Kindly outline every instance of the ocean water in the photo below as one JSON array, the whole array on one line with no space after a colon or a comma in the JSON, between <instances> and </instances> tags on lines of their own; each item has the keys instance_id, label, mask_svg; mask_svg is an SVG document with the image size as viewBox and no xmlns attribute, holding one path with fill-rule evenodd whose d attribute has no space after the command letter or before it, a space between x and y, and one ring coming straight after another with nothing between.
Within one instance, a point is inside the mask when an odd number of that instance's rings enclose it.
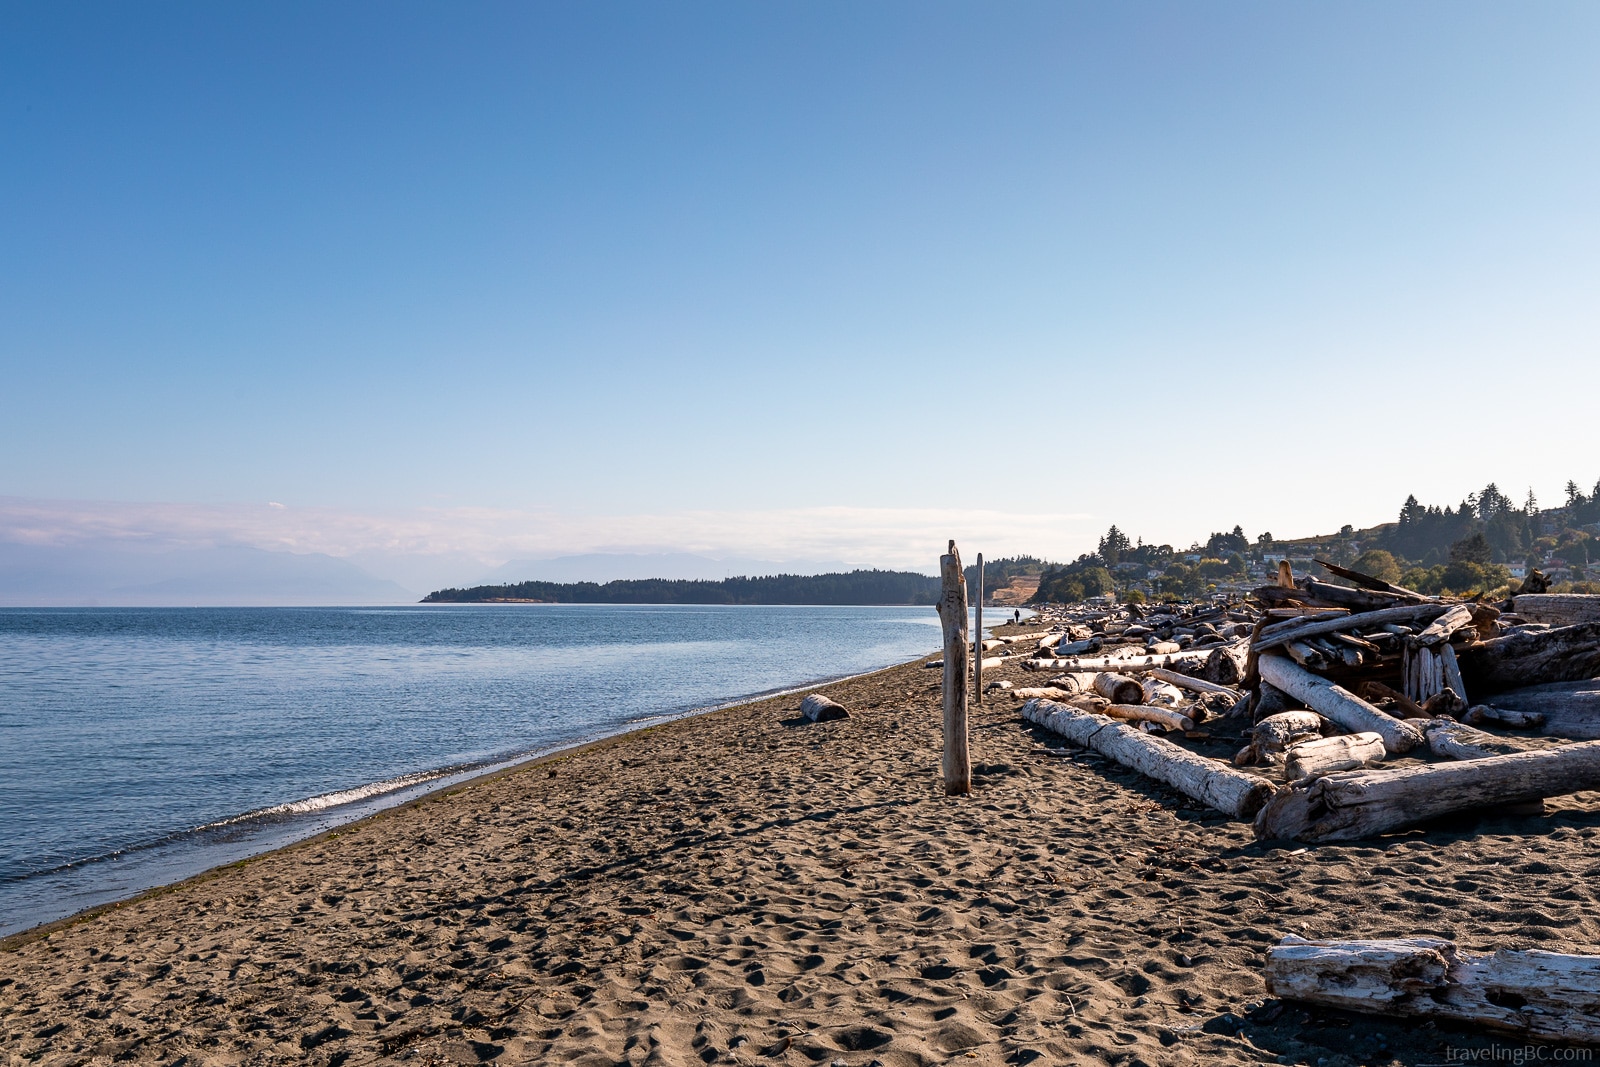
<instances>
[{"instance_id":1,"label":"ocean water","mask_svg":"<svg viewBox=\"0 0 1600 1067\"><path fill-rule=\"evenodd\" d=\"M573 744L752 696L876 669L936 650L941 635L933 608L547 605L433 605L398 608L248 609L0 609L0 935L11 933L302 838L490 769Z\"/></svg>"}]
</instances>

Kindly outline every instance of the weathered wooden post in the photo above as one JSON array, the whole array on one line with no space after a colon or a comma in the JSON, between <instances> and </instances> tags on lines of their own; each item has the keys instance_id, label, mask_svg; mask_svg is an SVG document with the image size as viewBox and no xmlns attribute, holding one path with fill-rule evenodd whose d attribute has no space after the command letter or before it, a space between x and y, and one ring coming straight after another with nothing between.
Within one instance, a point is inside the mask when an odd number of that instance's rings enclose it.
<instances>
[{"instance_id":1,"label":"weathered wooden post","mask_svg":"<svg viewBox=\"0 0 1600 1067\"><path fill-rule=\"evenodd\" d=\"M955 542L950 540L948 554L941 557L941 596L937 607L941 618L944 640L943 679L943 775L946 795L965 795L971 793L971 766L968 737L968 705L969 655L967 598L963 570Z\"/></svg>"},{"instance_id":2,"label":"weathered wooden post","mask_svg":"<svg viewBox=\"0 0 1600 1067\"><path fill-rule=\"evenodd\" d=\"M983 664L982 647L983 637L982 606L984 586L984 563L981 551L976 558L977 587L974 594L974 602L976 615L973 635L974 691L974 698L977 704L982 705L984 688L982 676Z\"/></svg>"}]
</instances>

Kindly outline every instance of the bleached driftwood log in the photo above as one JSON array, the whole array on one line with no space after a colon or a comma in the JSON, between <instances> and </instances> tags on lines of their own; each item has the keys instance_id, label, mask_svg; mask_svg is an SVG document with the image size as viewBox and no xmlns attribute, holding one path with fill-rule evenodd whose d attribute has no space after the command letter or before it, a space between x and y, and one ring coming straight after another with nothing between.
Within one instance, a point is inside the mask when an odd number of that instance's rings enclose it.
<instances>
[{"instance_id":1,"label":"bleached driftwood log","mask_svg":"<svg viewBox=\"0 0 1600 1067\"><path fill-rule=\"evenodd\" d=\"M1169 741L1143 733L1137 728L1054 701L1037 700L1026 703L1022 710L1024 718L1068 739L1162 782L1203 803L1236 818L1249 819L1273 791L1272 783L1255 775L1244 773L1193 753Z\"/></svg>"},{"instance_id":2,"label":"bleached driftwood log","mask_svg":"<svg viewBox=\"0 0 1600 1067\"><path fill-rule=\"evenodd\" d=\"M1119 704L1111 703L1100 710L1102 714L1124 721L1153 723L1164 727L1169 730L1189 731L1195 729L1195 723L1191 718L1169 708L1132 704Z\"/></svg>"},{"instance_id":3,"label":"bleached driftwood log","mask_svg":"<svg viewBox=\"0 0 1600 1067\"><path fill-rule=\"evenodd\" d=\"M1039 698L1063 701L1071 700L1081 694L1077 691L1071 691L1053 686L1042 687L1021 687L1013 688L1008 691L1012 697L1025 700Z\"/></svg>"},{"instance_id":4,"label":"bleached driftwood log","mask_svg":"<svg viewBox=\"0 0 1600 1067\"><path fill-rule=\"evenodd\" d=\"M1600 621L1600 595L1590 594L1525 594L1513 596L1513 611L1530 621L1546 623L1555 626L1564 626L1578 623Z\"/></svg>"},{"instance_id":5,"label":"bleached driftwood log","mask_svg":"<svg viewBox=\"0 0 1600 1067\"><path fill-rule=\"evenodd\" d=\"M1138 680L1124 675L1107 672L1101 672L1094 677L1093 686L1095 692L1110 702L1116 704L1140 704L1143 700L1143 688Z\"/></svg>"},{"instance_id":6,"label":"bleached driftwood log","mask_svg":"<svg viewBox=\"0 0 1600 1067\"><path fill-rule=\"evenodd\" d=\"M1409 722L1392 717L1357 697L1344 688L1308 671L1280 655L1268 654L1260 657L1258 668L1261 678L1337 724L1353 732L1376 732L1383 738L1386 750L1393 754L1404 753L1424 742L1422 732Z\"/></svg>"},{"instance_id":7,"label":"bleached driftwood log","mask_svg":"<svg viewBox=\"0 0 1600 1067\"><path fill-rule=\"evenodd\" d=\"M1285 777L1291 781L1296 781L1336 772L1360 768L1381 760L1385 754L1382 738L1377 733L1364 732L1307 740L1291 745L1284 753Z\"/></svg>"},{"instance_id":8,"label":"bleached driftwood log","mask_svg":"<svg viewBox=\"0 0 1600 1067\"><path fill-rule=\"evenodd\" d=\"M1291 935L1269 950L1264 974L1268 991L1274 996L1351 1011L1388 1016L1422 1016L1465 1023L1504 1032L1567 1042L1600 1043L1600 955L1567 955L1534 950L1502 950L1490 955L1463 953L1449 940L1426 938L1355 941L1308 941Z\"/></svg>"},{"instance_id":9,"label":"bleached driftwood log","mask_svg":"<svg viewBox=\"0 0 1600 1067\"><path fill-rule=\"evenodd\" d=\"M1218 694L1236 698L1239 694L1237 690L1224 685L1214 683L1162 668L1155 668L1145 673L1145 677L1157 679L1179 688L1202 694Z\"/></svg>"},{"instance_id":10,"label":"bleached driftwood log","mask_svg":"<svg viewBox=\"0 0 1600 1067\"><path fill-rule=\"evenodd\" d=\"M1482 700L1484 694L1533 685L1585 680L1600 675L1600 622L1588 622L1542 631L1508 634L1462 650L1459 658L1466 685Z\"/></svg>"},{"instance_id":11,"label":"bleached driftwood log","mask_svg":"<svg viewBox=\"0 0 1600 1067\"><path fill-rule=\"evenodd\" d=\"M809 719L814 722L834 721L849 718L848 710L842 705L821 694L813 693L806 695L802 701L800 710Z\"/></svg>"},{"instance_id":12,"label":"bleached driftwood log","mask_svg":"<svg viewBox=\"0 0 1600 1067\"><path fill-rule=\"evenodd\" d=\"M1542 734L1580 740L1600 739L1600 678L1533 686L1512 690L1495 695L1484 710L1484 720L1510 725L1538 727Z\"/></svg>"},{"instance_id":13,"label":"bleached driftwood log","mask_svg":"<svg viewBox=\"0 0 1600 1067\"><path fill-rule=\"evenodd\" d=\"M1148 670L1162 668L1177 670L1190 669L1201 670L1211 650L1195 650L1160 656L1136 655L1127 657L1069 658L1037 658L1023 662L1024 669L1056 669L1077 672L1090 672L1113 671L1120 673L1141 673Z\"/></svg>"},{"instance_id":14,"label":"bleached driftwood log","mask_svg":"<svg viewBox=\"0 0 1600 1067\"><path fill-rule=\"evenodd\" d=\"M1541 713L1499 708L1491 705L1477 705L1468 709L1461 721L1473 726L1495 725L1516 729L1536 728L1544 724L1545 720ZM1560 735L1583 740L1600 738L1600 732L1591 736L1556 732Z\"/></svg>"},{"instance_id":15,"label":"bleached driftwood log","mask_svg":"<svg viewBox=\"0 0 1600 1067\"><path fill-rule=\"evenodd\" d=\"M1063 673L1050 678L1046 684L1073 693L1088 693L1094 691L1093 684L1095 675L1090 673Z\"/></svg>"},{"instance_id":16,"label":"bleached driftwood log","mask_svg":"<svg viewBox=\"0 0 1600 1067\"><path fill-rule=\"evenodd\" d=\"M1457 762L1392 769L1340 772L1279 792L1262 810L1254 824L1259 839L1294 839L1309 842L1353 840L1390 831L1451 813L1524 802L1600 788L1600 742L1582 742L1536 751Z\"/></svg>"},{"instance_id":17,"label":"bleached driftwood log","mask_svg":"<svg viewBox=\"0 0 1600 1067\"><path fill-rule=\"evenodd\" d=\"M1250 735L1250 743L1232 759L1236 766L1279 763L1290 746L1299 742L1321 737L1322 719L1316 712L1303 710L1290 710L1269 715L1255 724Z\"/></svg>"},{"instance_id":18,"label":"bleached driftwood log","mask_svg":"<svg viewBox=\"0 0 1600 1067\"><path fill-rule=\"evenodd\" d=\"M1436 755L1461 760L1474 760L1515 753L1547 749L1562 742L1547 738L1511 738L1498 736L1450 719L1437 719L1427 722L1425 732L1429 748Z\"/></svg>"}]
</instances>

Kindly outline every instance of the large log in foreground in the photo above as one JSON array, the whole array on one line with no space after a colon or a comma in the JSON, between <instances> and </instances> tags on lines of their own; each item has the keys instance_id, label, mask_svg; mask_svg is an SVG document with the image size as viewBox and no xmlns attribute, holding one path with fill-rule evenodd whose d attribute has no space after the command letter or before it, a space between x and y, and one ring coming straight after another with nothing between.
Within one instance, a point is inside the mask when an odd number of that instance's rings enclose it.
<instances>
[{"instance_id":1,"label":"large log in foreground","mask_svg":"<svg viewBox=\"0 0 1600 1067\"><path fill-rule=\"evenodd\" d=\"M1490 955L1462 953L1452 941L1430 938L1353 941L1312 941L1290 936L1268 951L1264 975L1269 994L1354 1012L1391 1016L1421 1016L1464 1023L1503 1032L1575 1043L1600 1044L1600 955L1571 955L1532 950L1502 950Z\"/></svg>"},{"instance_id":2,"label":"large log in foreground","mask_svg":"<svg viewBox=\"0 0 1600 1067\"><path fill-rule=\"evenodd\" d=\"M1541 622L1556 626L1564 626L1583 622L1600 621L1600 595L1588 594L1522 594L1513 597L1513 611L1532 622Z\"/></svg>"},{"instance_id":3,"label":"large log in foreground","mask_svg":"<svg viewBox=\"0 0 1600 1067\"><path fill-rule=\"evenodd\" d=\"M1116 721L1049 700L1030 700L1022 707L1022 717L1079 745L1093 750L1121 764L1163 782L1190 797L1235 818L1250 819L1273 792L1272 782L1195 754L1171 742Z\"/></svg>"},{"instance_id":4,"label":"large log in foreground","mask_svg":"<svg viewBox=\"0 0 1600 1067\"><path fill-rule=\"evenodd\" d=\"M1482 694L1533 685L1584 680L1600 676L1600 622L1589 622L1542 631L1508 634L1462 650L1459 655L1460 667L1466 683L1476 700L1483 700Z\"/></svg>"},{"instance_id":5,"label":"large log in foreground","mask_svg":"<svg viewBox=\"0 0 1600 1067\"><path fill-rule=\"evenodd\" d=\"M1258 670L1262 679L1300 701L1326 718L1353 732L1373 732L1382 737L1386 750L1393 754L1404 753L1425 742L1422 731L1407 721L1394 718L1346 690L1276 654L1266 654L1259 659Z\"/></svg>"},{"instance_id":6,"label":"large log in foreground","mask_svg":"<svg viewBox=\"0 0 1600 1067\"><path fill-rule=\"evenodd\" d=\"M1254 824L1258 840L1289 839L1310 842L1357 840L1454 813L1535 800L1600 788L1600 742L1582 742L1547 749L1476 759L1467 762L1336 773L1279 791L1260 812Z\"/></svg>"}]
</instances>

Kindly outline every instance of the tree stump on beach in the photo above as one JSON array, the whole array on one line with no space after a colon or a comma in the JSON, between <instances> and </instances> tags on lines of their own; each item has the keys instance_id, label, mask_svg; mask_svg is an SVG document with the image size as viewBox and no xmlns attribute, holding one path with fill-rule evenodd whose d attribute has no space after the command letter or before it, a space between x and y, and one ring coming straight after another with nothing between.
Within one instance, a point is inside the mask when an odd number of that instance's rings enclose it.
<instances>
[{"instance_id":1,"label":"tree stump on beach","mask_svg":"<svg viewBox=\"0 0 1600 1067\"><path fill-rule=\"evenodd\" d=\"M943 676L943 753L942 768L945 794L950 795L970 794L972 773L969 746L968 705L969 659L970 649L966 587L959 554L955 542L950 540L948 554L941 556L941 595L937 608L942 624L944 643Z\"/></svg>"}]
</instances>

